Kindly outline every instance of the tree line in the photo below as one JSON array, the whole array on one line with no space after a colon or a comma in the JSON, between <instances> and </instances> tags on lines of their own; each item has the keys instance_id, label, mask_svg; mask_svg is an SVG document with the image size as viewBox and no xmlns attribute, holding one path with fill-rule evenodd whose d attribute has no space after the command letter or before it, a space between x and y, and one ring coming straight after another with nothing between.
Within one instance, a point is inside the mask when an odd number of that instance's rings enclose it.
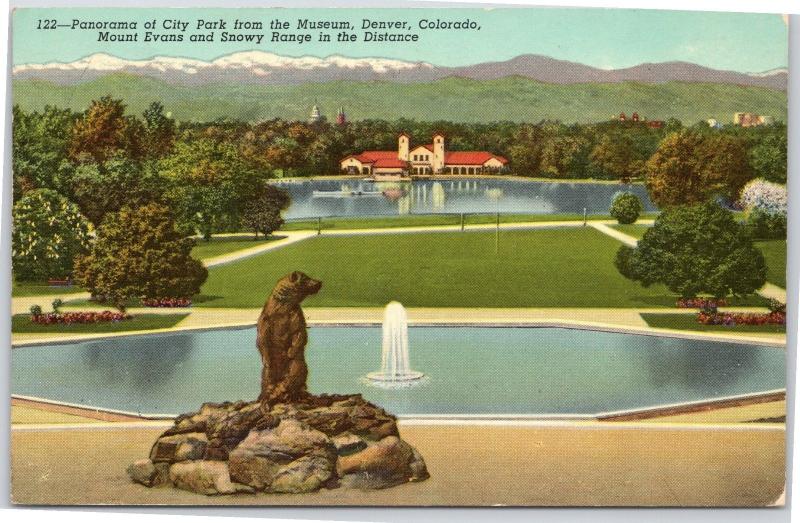
<instances>
[{"instance_id":1,"label":"tree line","mask_svg":"<svg viewBox=\"0 0 800 523\"><path fill-rule=\"evenodd\" d=\"M13 107L14 270L17 280L36 280L74 275L94 296L119 303L130 297L156 298L187 298L198 291L208 272L189 256L193 242L185 237L198 233L208 239L216 232L248 229L266 235L282 226L281 211L289 207L289 194L267 182L273 178L337 173L341 157L365 150L394 150L400 132L410 133L416 143L425 143L436 131L447 135L449 150L487 150L510 158L512 174L560 179L588 178L645 181L651 200L662 209L702 205L716 197L735 202L746 183L758 177L781 185L786 183L786 126L782 124L745 128L731 125L711 128L704 121L688 127L673 119L656 128L641 122L611 120L592 124L567 125L560 122L464 124L444 121L436 122L365 120L340 125L323 122L312 123L275 119L253 124L237 121L175 122L161 104L154 102L140 115L129 115L123 101L107 96L94 101L81 113L49 106L37 113ZM629 277L640 276L628 263L627 250L620 263Z\"/></svg>"},{"instance_id":2,"label":"tree line","mask_svg":"<svg viewBox=\"0 0 800 523\"><path fill-rule=\"evenodd\" d=\"M267 230L273 225L264 203L289 204L266 180L281 177L339 173L339 162L344 156L366 150L395 150L399 132L408 132L416 143L425 143L436 131L446 134L448 150L486 150L508 157L513 175L564 179L587 178L621 180L645 179L653 202L660 206L701 201L714 194L735 200L746 181L758 177L784 184L786 177L786 128L784 124L746 128L731 125L712 129L704 121L688 127L673 118L656 129L643 122L609 120L600 123L567 125L553 120L534 124L505 122L466 124L443 121L436 122L365 120L339 125L327 122L310 123L277 119L252 124L238 121L219 121L200 123L174 121L159 102L151 104L141 115L128 115L124 102L107 96L95 101L82 113L49 106L40 112L27 112L15 106L13 112L13 172L15 201L33 189L53 189L74 203L96 227L107 213L159 200L171 208L183 232L199 231L204 235L246 227Z\"/></svg>"}]
</instances>

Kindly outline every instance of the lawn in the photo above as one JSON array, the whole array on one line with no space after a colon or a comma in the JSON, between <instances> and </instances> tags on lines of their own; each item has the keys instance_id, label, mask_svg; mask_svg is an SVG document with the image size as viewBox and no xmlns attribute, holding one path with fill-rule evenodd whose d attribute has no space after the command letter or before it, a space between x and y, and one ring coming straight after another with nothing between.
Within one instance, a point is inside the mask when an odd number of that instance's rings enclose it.
<instances>
[{"instance_id":1,"label":"lawn","mask_svg":"<svg viewBox=\"0 0 800 523\"><path fill-rule=\"evenodd\" d=\"M322 218L321 225L322 230L343 229L355 229L434 226L449 225L453 226L461 224L461 216L457 214L428 214L426 215L413 215L373 217L342 217ZM534 221L583 221L583 216L579 214L500 214L500 223L514 223ZM464 222L466 226L479 224L496 223L496 214L475 214L465 213ZM319 224L315 218L307 220L298 220L287 222L281 230L300 230L317 229ZM611 219L610 215L589 215L587 220L606 220ZM645 218L654 218L657 213L651 213L641 216Z\"/></svg>"},{"instance_id":2,"label":"lawn","mask_svg":"<svg viewBox=\"0 0 800 523\"><path fill-rule=\"evenodd\" d=\"M24 297L40 295L51 295L55 297L59 295L64 295L82 292L85 290L77 286L50 286L46 281L40 282L18 282L14 281L12 284L12 297Z\"/></svg>"},{"instance_id":3,"label":"lawn","mask_svg":"<svg viewBox=\"0 0 800 523\"><path fill-rule=\"evenodd\" d=\"M42 325L31 322L29 314L17 314L12 316L12 333L56 333L60 334L77 333L111 333L168 328L173 326L186 317L186 314L140 314L131 319L118 322L112 322L85 324L63 325Z\"/></svg>"},{"instance_id":4,"label":"lawn","mask_svg":"<svg viewBox=\"0 0 800 523\"><path fill-rule=\"evenodd\" d=\"M675 297L662 286L643 287L622 277L614 267L613 261L619 242L591 228L560 228L556 229L500 232L500 254L495 253L495 232L465 232L398 234L332 237L318 236L277 250L211 269L200 300L195 301L196 307L261 307L277 279L293 270L301 270L325 282L321 292L304 303L309 306L383 306L393 299L411 307L629 307L674 306Z\"/></svg>"},{"instance_id":5,"label":"lawn","mask_svg":"<svg viewBox=\"0 0 800 523\"><path fill-rule=\"evenodd\" d=\"M637 239L641 239L646 231L652 227L649 225L637 224L620 224L612 225L611 227L623 233L633 237Z\"/></svg>"},{"instance_id":6,"label":"lawn","mask_svg":"<svg viewBox=\"0 0 800 523\"><path fill-rule=\"evenodd\" d=\"M785 289L786 287L786 240L768 240L755 242L755 244L762 252L765 258L768 270L767 277L768 282Z\"/></svg>"},{"instance_id":7,"label":"lawn","mask_svg":"<svg viewBox=\"0 0 800 523\"><path fill-rule=\"evenodd\" d=\"M696 320L696 314L643 313L639 315L647 322L650 327L658 328L686 330L709 332L752 332L757 333L761 332L786 333L785 325L738 325L734 326L714 325L707 325L699 324Z\"/></svg>"},{"instance_id":8,"label":"lawn","mask_svg":"<svg viewBox=\"0 0 800 523\"><path fill-rule=\"evenodd\" d=\"M203 260L264 244L279 239L281 236L271 236L265 239L261 235L257 241L251 236L238 236L234 237L215 237L208 241L199 238L192 250L192 256L197 259Z\"/></svg>"}]
</instances>

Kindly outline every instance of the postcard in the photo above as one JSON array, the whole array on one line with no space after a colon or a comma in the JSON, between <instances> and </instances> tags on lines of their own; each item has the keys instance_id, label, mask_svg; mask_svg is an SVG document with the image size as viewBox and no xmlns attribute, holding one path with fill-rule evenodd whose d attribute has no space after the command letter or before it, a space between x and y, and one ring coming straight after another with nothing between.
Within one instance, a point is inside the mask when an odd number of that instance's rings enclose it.
<instances>
[{"instance_id":1,"label":"postcard","mask_svg":"<svg viewBox=\"0 0 800 523\"><path fill-rule=\"evenodd\" d=\"M13 12L13 166L11 417L13 503L41 505L735 506L781 506L785 495L788 18L782 15L580 8L340 8L25 8Z\"/></svg>"}]
</instances>

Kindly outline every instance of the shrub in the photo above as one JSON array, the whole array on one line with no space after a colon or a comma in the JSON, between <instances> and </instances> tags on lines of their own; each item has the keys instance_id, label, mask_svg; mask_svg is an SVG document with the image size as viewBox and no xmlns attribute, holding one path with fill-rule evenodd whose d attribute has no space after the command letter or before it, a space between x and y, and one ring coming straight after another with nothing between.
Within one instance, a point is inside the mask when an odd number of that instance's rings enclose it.
<instances>
[{"instance_id":1,"label":"shrub","mask_svg":"<svg viewBox=\"0 0 800 523\"><path fill-rule=\"evenodd\" d=\"M723 307L727 305L727 300L723 299L696 298L682 298L676 301L676 308L688 308L711 309L715 309L722 306Z\"/></svg>"},{"instance_id":2,"label":"shrub","mask_svg":"<svg viewBox=\"0 0 800 523\"><path fill-rule=\"evenodd\" d=\"M110 213L97 231L97 238L90 254L77 258L75 266L75 278L81 285L85 286L96 299L112 304L122 311L128 299L183 298L196 294L207 277L207 269L190 255L194 240L182 236L175 228L175 224L169 209L159 204L152 203L135 209L125 207L119 213Z\"/></svg>"},{"instance_id":3,"label":"shrub","mask_svg":"<svg viewBox=\"0 0 800 523\"><path fill-rule=\"evenodd\" d=\"M747 223L752 235L758 238L781 239L786 237L787 219L787 193L786 186L774 183L761 179L757 179L748 183L742 190L739 201L740 206L747 212Z\"/></svg>"},{"instance_id":4,"label":"shrub","mask_svg":"<svg viewBox=\"0 0 800 523\"><path fill-rule=\"evenodd\" d=\"M663 284L683 298L691 298L701 294L707 294L719 299L732 294L740 296L750 294L766 282L766 266L762 253L754 247L748 229L736 221L730 212L713 202L708 203L689 207L676 207L663 211L634 249L623 245L618 252L615 264L622 275L647 286L657 283Z\"/></svg>"},{"instance_id":5,"label":"shrub","mask_svg":"<svg viewBox=\"0 0 800 523\"><path fill-rule=\"evenodd\" d=\"M115 322L133 319L132 315L122 312L101 311L103 312L81 312L53 313L33 315L31 321L35 323L44 325L63 324L67 325L74 324L85 324L96 323Z\"/></svg>"},{"instance_id":6,"label":"shrub","mask_svg":"<svg viewBox=\"0 0 800 523\"><path fill-rule=\"evenodd\" d=\"M727 312L723 313L706 311L699 311L697 318L698 323L706 325L723 325L727 326L746 325L756 326L759 325L785 325L785 312L755 313L737 313Z\"/></svg>"},{"instance_id":7,"label":"shrub","mask_svg":"<svg viewBox=\"0 0 800 523\"><path fill-rule=\"evenodd\" d=\"M75 257L87 251L90 245L87 222L75 205L53 190L41 189L28 192L14 205L13 212L12 241L12 259L15 278L20 281L45 280L51 278L64 278L71 274Z\"/></svg>"},{"instance_id":8,"label":"shrub","mask_svg":"<svg viewBox=\"0 0 800 523\"><path fill-rule=\"evenodd\" d=\"M780 313L785 314L786 310L786 304L776 299L771 298L768 303L768 308L771 313Z\"/></svg>"},{"instance_id":9,"label":"shrub","mask_svg":"<svg viewBox=\"0 0 800 523\"><path fill-rule=\"evenodd\" d=\"M746 222L751 234L754 238L765 239L785 239L787 235L787 214L769 214L757 209L748 212Z\"/></svg>"},{"instance_id":10,"label":"shrub","mask_svg":"<svg viewBox=\"0 0 800 523\"><path fill-rule=\"evenodd\" d=\"M740 202L743 208L747 210L757 209L769 214L781 214L786 215L787 211L788 195L787 190L785 185L770 182L763 179L755 179L746 184L743 188L740 195Z\"/></svg>"},{"instance_id":11,"label":"shrub","mask_svg":"<svg viewBox=\"0 0 800 523\"><path fill-rule=\"evenodd\" d=\"M53 312L58 313L60 308L63 304L63 300L59 298L57 298L52 302L51 306L52 305Z\"/></svg>"},{"instance_id":12,"label":"shrub","mask_svg":"<svg viewBox=\"0 0 800 523\"><path fill-rule=\"evenodd\" d=\"M638 219L643 209L642 203L637 196L629 192L619 192L614 195L610 209L611 216L617 220L621 224L632 224Z\"/></svg>"},{"instance_id":13,"label":"shrub","mask_svg":"<svg viewBox=\"0 0 800 523\"><path fill-rule=\"evenodd\" d=\"M42 309L40 305L33 305L29 308L31 316L38 316L42 314Z\"/></svg>"},{"instance_id":14,"label":"shrub","mask_svg":"<svg viewBox=\"0 0 800 523\"><path fill-rule=\"evenodd\" d=\"M284 221L281 216L281 211L287 209L291 201L289 194L284 190L269 184L263 184L259 189L255 191L249 200L244 203L241 218L242 225L266 237L283 225Z\"/></svg>"},{"instance_id":15,"label":"shrub","mask_svg":"<svg viewBox=\"0 0 800 523\"><path fill-rule=\"evenodd\" d=\"M141 301L143 306L148 307L176 308L179 307L190 307L192 304L192 300L187 298L161 298L159 299L144 299Z\"/></svg>"}]
</instances>

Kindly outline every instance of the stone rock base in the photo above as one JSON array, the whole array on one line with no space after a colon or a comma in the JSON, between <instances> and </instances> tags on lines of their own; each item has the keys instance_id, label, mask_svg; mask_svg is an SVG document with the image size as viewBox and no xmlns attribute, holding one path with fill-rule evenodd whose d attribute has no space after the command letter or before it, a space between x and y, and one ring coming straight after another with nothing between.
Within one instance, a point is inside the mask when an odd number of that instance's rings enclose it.
<instances>
[{"instance_id":1,"label":"stone rock base","mask_svg":"<svg viewBox=\"0 0 800 523\"><path fill-rule=\"evenodd\" d=\"M324 395L310 397L302 402L275 405L268 415L263 415L258 402L206 403L196 412L179 416L172 427L163 433L153 445L148 459L139 460L130 465L127 471L131 479L148 487L167 485L207 495L262 492L279 493L300 493L334 488L380 489L412 481L421 481L429 477L423 458L414 448L400 438L394 416L366 401L359 395Z\"/></svg>"}]
</instances>

